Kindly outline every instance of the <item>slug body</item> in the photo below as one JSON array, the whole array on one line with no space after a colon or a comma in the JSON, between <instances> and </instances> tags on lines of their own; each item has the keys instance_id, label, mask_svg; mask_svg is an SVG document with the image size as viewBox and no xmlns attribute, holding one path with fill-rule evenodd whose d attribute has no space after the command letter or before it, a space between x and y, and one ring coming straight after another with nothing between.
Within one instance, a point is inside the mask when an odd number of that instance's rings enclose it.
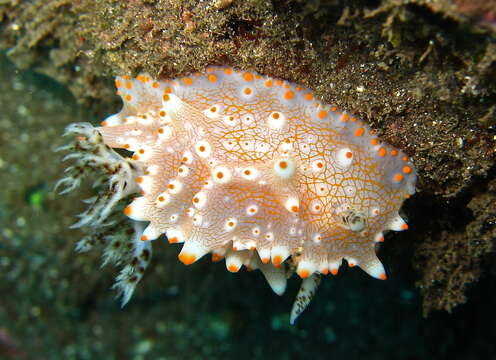
<instances>
[{"instance_id":1,"label":"slug body","mask_svg":"<svg viewBox=\"0 0 496 360\"><path fill-rule=\"evenodd\" d=\"M125 149L132 152L133 178L126 179L128 188L134 188L140 192L123 211L134 222L147 223L135 242L149 243L165 234L170 243L183 243L178 259L188 266L210 252L214 261L225 258L226 268L235 273L244 265L249 268L262 270L273 290L280 295L285 291L287 275L296 272L304 281L293 310L292 322L306 306L318 283L321 274L336 274L344 258L350 266L356 265L375 278L386 279L384 268L376 255L375 244L384 240L384 232L406 230L408 226L398 213L403 201L415 192L416 172L413 164L401 151L381 142L367 125L350 114L318 101L310 90L285 81L225 67L211 67L204 73L167 81L156 81L144 74L135 78L117 77L116 84L124 105L120 112L107 118L96 130L107 147Z\"/></svg>"}]
</instances>

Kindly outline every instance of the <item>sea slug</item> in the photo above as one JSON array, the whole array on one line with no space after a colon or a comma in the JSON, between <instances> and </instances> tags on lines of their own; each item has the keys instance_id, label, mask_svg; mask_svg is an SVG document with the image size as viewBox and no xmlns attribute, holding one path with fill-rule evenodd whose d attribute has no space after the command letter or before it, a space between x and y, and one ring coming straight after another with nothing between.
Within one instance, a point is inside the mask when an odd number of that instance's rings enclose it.
<instances>
[{"instance_id":1,"label":"sea slug","mask_svg":"<svg viewBox=\"0 0 496 360\"><path fill-rule=\"evenodd\" d=\"M115 83L124 105L120 112L108 117L98 128L86 123L71 124L66 131L76 140L64 148L75 162L68 170L68 176L58 182L66 192L76 188L87 173L100 173L96 183L98 195L86 201L90 204L75 227L87 226L92 232L77 245L82 252L99 243L105 246L104 259L125 265L115 284L123 296L123 304L128 301L151 258L153 240L166 237L169 243L183 243L178 259L188 266L210 252L214 261L224 259L229 272L238 272L242 266L262 271L273 290L280 295L285 291L287 278L295 272L304 280L290 316L292 323L308 304L316 289L321 275L336 274L344 258L350 266L358 266L375 278L386 279L384 267L376 256L376 242L383 242L385 230L402 231L409 227L398 213L403 201L415 192L416 172L413 164L404 153L380 141L368 126L351 114L320 102L312 91L290 82L228 67L210 67L204 72L173 80L157 81L144 74L132 79L127 76L117 77ZM123 217L134 229L121 225ZM120 201L132 195L132 201Z\"/></svg>"}]
</instances>

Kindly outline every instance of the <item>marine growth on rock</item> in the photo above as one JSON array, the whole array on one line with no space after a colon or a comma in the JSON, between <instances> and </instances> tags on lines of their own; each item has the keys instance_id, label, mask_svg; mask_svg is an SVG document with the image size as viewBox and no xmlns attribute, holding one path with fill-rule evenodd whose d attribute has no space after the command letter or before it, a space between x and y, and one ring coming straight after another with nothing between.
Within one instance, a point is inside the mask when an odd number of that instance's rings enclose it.
<instances>
[{"instance_id":1,"label":"marine growth on rock","mask_svg":"<svg viewBox=\"0 0 496 360\"><path fill-rule=\"evenodd\" d=\"M158 81L146 75L117 77L115 83L124 105L120 112L109 117L98 128L86 123L71 124L66 131L76 140L64 148L75 162L68 170L68 175L58 183L66 192L76 188L85 174L97 172L97 196L88 200L89 208L81 215L76 227L87 226L90 234L78 243L78 249L85 252L97 242L105 245L104 260L125 264L115 286L122 292L123 304L128 301L151 259L153 240L166 239L172 244L183 244L177 258L188 266L209 253L215 262L224 259L228 271L237 272L243 267L261 270L274 292L280 295L285 292L287 277L296 272L303 280L291 313L291 323L305 309L314 293L322 275L337 274L344 260L351 266L358 266L375 278L386 279L384 267L376 256L376 242L383 242L385 230L401 231L409 228L398 213L403 201L415 192L416 172L413 164L405 154L379 140L368 126L351 114L320 102L310 90L286 81L227 67L209 67L206 72L172 80ZM133 229L118 226L126 216Z\"/></svg>"}]
</instances>

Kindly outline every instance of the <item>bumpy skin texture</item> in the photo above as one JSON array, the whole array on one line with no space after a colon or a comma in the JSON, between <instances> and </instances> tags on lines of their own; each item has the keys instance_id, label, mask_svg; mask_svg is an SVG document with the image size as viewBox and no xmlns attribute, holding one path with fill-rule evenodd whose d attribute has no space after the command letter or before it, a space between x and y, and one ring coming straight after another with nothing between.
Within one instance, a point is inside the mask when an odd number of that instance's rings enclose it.
<instances>
[{"instance_id":1,"label":"bumpy skin texture","mask_svg":"<svg viewBox=\"0 0 496 360\"><path fill-rule=\"evenodd\" d=\"M383 241L383 232L387 230L403 231L408 227L398 213L404 199L414 193L416 177L414 166L403 153L379 141L365 124L351 115L316 100L311 91L287 82L229 68L211 67L206 73L169 81L154 81L144 74L135 78L117 77L116 85L124 102L122 111L106 119L98 129L108 147L132 150L134 160L140 162L146 170L136 181L142 190L142 196L135 198L124 212L133 220L150 222L140 238L144 241L154 240L165 232L170 243L185 242L178 259L189 265L211 251L215 260L225 256L228 270L235 272L242 266L259 267L272 262L275 271L284 274L284 261L290 257L290 268L306 279L314 273L336 273L344 257L350 266L357 265L376 278L386 279L384 268L375 255L375 242ZM286 279L272 280L265 274L274 290L279 293L284 291Z\"/></svg>"}]
</instances>

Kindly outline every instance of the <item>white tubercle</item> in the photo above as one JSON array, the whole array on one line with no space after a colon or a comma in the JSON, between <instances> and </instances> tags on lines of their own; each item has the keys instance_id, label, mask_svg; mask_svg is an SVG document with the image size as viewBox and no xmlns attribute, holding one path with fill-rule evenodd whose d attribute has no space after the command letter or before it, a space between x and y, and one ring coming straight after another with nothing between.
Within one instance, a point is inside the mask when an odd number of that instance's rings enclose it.
<instances>
[{"instance_id":1,"label":"white tubercle","mask_svg":"<svg viewBox=\"0 0 496 360\"><path fill-rule=\"evenodd\" d=\"M148 176L144 175L137 178L137 181L138 185L144 193L150 193L152 189L153 185L153 178L150 176Z\"/></svg>"},{"instance_id":2,"label":"white tubercle","mask_svg":"<svg viewBox=\"0 0 496 360\"><path fill-rule=\"evenodd\" d=\"M385 280L386 279L386 275L385 270L383 264L379 261L380 260L376 258L372 260L362 264L360 264L360 267L367 273L371 276L377 279Z\"/></svg>"},{"instance_id":3,"label":"white tubercle","mask_svg":"<svg viewBox=\"0 0 496 360\"><path fill-rule=\"evenodd\" d=\"M150 207L146 198L144 197L137 197L126 208L124 212L127 216L133 220L140 221L145 221L147 220L146 209Z\"/></svg>"},{"instance_id":4,"label":"white tubercle","mask_svg":"<svg viewBox=\"0 0 496 360\"><path fill-rule=\"evenodd\" d=\"M408 226L404 220L398 215L393 218L390 221L387 225L386 228L390 230L397 231L402 231L407 229L409 227Z\"/></svg>"},{"instance_id":5,"label":"white tubercle","mask_svg":"<svg viewBox=\"0 0 496 360\"><path fill-rule=\"evenodd\" d=\"M189 239L183 243L184 244L178 257L186 266L196 261L209 252L209 249L201 244L200 242Z\"/></svg>"},{"instance_id":6,"label":"white tubercle","mask_svg":"<svg viewBox=\"0 0 496 360\"><path fill-rule=\"evenodd\" d=\"M149 224L145 229L140 239L145 241L148 240L154 240L158 238L162 233L161 231L152 224Z\"/></svg>"},{"instance_id":7,"label":"white tubercle","mask_svg":"<svg viewBox=\"0 0 496 360\"><path fill-rule=\"evenodd\" d=\"M296 170L296 165L294 160L290 158L283 158L278 160L274 163L273 168L275 175L281 179L287 179L291 178L294 174Z\"/></svg>"},{"instance_id":8,"label":"white tubercle","mask_svg":"<svg viewBox=\"0 0 496 360\"><path fill-rule=\"evenodd\" d=\"M185 235L183 231L179 228L170 228L166 230L166 235L170 243L183 243L185 240Z\"/></svg>"},{"instance_id":9,"label":"white tubercle","mask_svg":"<svg viewBox=\"0 0 496 360\"><path fill-rule=\"evenodd\" d=\"M353 160L353 153L350 148L345 147L338 150L336 155L336 159L339 165L343 168L347 168L352 164Z\"/></svg>"}]
</instances>

